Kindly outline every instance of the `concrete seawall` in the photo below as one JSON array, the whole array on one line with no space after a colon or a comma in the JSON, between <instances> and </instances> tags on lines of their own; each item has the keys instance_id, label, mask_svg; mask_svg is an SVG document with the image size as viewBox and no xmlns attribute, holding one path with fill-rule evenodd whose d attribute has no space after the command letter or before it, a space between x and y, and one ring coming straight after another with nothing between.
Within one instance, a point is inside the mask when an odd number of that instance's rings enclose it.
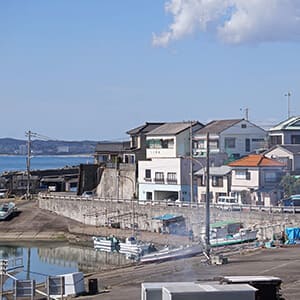
<instances>
[{"instance_id":1,"label":"concrete seawall","mask_svg":"<svg viewBox=\"0 0 300 300\"><path fill-rule=\"evenodd\" d=\"M202 233L205 222L205 208L200 206L198 207L181 207L157 205L142 205L135 201L128 200L120 202L101 199L84 199L81 197L75 197L43 194L39 196L39 207L57 214L80 222L86 225L99 226L104 226L116 222L120 223L121 228L128 229L132 228L133 222L139 230L154 231L151 221L153 217L166 214L179 214L184 216L186 222L187 230L192 229L196 237ZM243 222L245 226L251 226L259 229L259 236L262 238L272 238L274 233L280 233L285 227L294 226L299 226L299 222L300 214L280 213L271 213L264 211L251 210L235 211L224 211L213 208L211 210L211 222L222 220L231 220Z\"/></svg>"}]
</instances>

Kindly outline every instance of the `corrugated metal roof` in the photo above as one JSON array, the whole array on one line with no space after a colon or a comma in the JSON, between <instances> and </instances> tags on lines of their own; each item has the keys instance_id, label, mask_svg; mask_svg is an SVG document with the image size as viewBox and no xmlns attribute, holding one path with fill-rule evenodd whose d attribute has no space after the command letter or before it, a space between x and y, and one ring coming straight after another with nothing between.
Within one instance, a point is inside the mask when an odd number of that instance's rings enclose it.
<instances>
[{"instance_id":1,"label":"corrugated metal roof","mask_svg":"<svg viewBox=\"0 0 300 300\"><path fill-rule=\"evenodd\" d=\"M290 130L300 130L300 116L295 117L295 116L289 118L288 119L281 122L268 130L271 132L273 131Z\"/></svg>"},{"instance_id":2,"label":"corrugated metal roof","mask_svg":"<svg viewBox=\"0 0 300 300\"><path fill-rule=\"evenodd\" d=\"M217 134L221 132L239 122L243 121L245 119L229 119L227 120L214 120L205 125L204 127L198 130L195 134L200 134L213 133Z\"/></svg>"},{"instance_id":3,"label":"corrugated metal roof","mask_svg":"<svg viewBox=\"0 0 300 300\"><path fill-rule=\"evenodd\" d=\"M211 176L223 176L231 172L231 167L230 167L226 165L222 165L224 166L216 167L211 167L209 168L209 172ZM204 175L205 171L206 173L206 168L203 168L193 174L198 175Z\"/></svg>"},{"instance_id":4,"label":"corrugated metal roof","mask_svg":"<svg viewBox=\"0 0 300 300\"><path fill-rule=\"evenodd\" d=\"M152 219L165 221L175 219L179 217L182 217L182 215L166 214L163 215L154 217Z\"/></svg>"}]
</instances>

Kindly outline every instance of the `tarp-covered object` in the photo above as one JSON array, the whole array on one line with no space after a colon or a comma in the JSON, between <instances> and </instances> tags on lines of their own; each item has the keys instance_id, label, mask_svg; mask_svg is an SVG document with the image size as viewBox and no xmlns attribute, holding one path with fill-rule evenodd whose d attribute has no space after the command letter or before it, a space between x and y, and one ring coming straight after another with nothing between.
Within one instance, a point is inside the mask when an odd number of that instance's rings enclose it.
<instances>
[{"instance_id":1,"label":"tarp-covered object","mask_svg":"<svg viewBox=\"0 0 300 300\"><path fill-rule=\"evenodd\" d=\"M287 239L286 244L296 244L300 243L300 229L299 227L296 227L292 228L286 228L285 231L286 237Z\"/></svg>"}]
</instances>

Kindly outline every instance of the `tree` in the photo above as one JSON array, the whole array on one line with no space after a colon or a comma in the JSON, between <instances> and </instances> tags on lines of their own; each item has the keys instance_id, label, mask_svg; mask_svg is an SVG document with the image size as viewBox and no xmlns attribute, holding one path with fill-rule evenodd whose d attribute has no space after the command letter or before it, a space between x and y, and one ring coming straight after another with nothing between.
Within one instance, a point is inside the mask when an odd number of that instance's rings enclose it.
<instances>
[{"instance_id":1,"label":"tree","mask_svg":"<svg viewBox=\"0 0 300 300\"><path fill-rule=\"evenodd\" d=\"M298 178L294 176L289 175L285 175L282 179L280 183L280 186L283 188L285 197L289 197L291 195L296 194L300 194L300 178Z\"/></svg>"}]
</instances>

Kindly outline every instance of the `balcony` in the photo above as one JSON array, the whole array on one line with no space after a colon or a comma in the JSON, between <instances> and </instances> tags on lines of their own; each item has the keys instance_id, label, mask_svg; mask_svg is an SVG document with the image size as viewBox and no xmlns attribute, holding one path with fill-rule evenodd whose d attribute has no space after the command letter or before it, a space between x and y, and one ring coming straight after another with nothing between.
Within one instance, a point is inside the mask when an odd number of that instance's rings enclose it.
<instances>
[{"instance_id":1,"label":"balcony","mask_svg":"<svg viewBox=\"0 0 300 300\"><path fill-rule=\"evenodd\" d=\"M177 184L177 179L174 179L168 178L167 181L168 184L175 184L173 185Z\"/></svg>"},{"instance_id":2,"label":"balcony","mask_svg":"<svg viewBox=\"0 0 300 300\"><path fill-rule=\"evenodd\" d=\"M164 184L165 183L164 178L158 177L156 178L154 178L154 182L158 184Z\"/></svg>"}]
</instances>

